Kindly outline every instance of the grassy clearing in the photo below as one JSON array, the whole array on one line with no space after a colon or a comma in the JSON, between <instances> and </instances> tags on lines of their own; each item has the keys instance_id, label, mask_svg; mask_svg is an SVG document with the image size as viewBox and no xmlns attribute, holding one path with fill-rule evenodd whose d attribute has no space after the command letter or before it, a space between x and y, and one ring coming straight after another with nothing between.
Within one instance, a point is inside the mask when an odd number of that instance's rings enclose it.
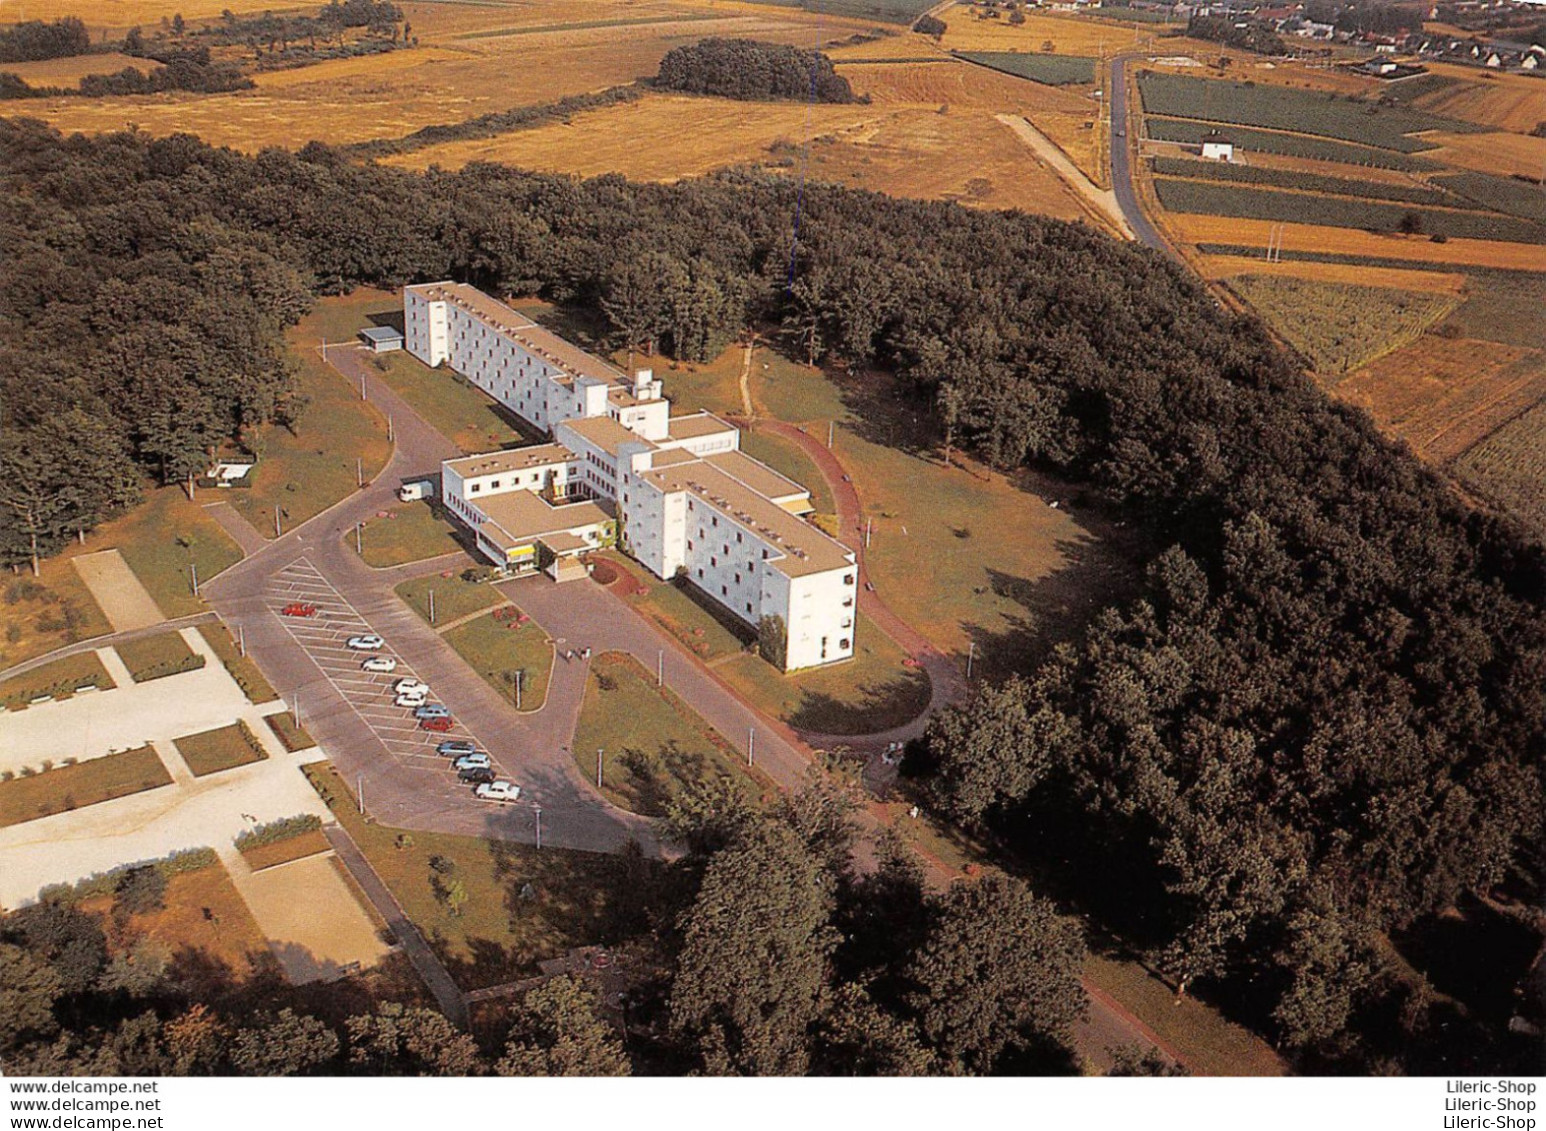
<instances>
[{"instance_id":1,"label":"grassy clearing","mask_svg":"<svg viewBox=\"0 0 1546 1131\"><path fill-rule=\"evenodd\" d=\"M140 683L200 668L204 665L204 658L193 651L176 631L169 631L128 641L115 645L115 651L128 669L135 682Z\"/></svg>"},{"instance_id":2,"label":"grassy clearing","mask_svg":"<svg viewBox=\"0 0 1546 1131\"><path fill-rule=\"evenodd\" d=\"M258 739L243 721L231 725L176 739L174 745L196 778L264 760L268 757Z\"/></svg>"},{"instance_id":3,"label":"grassy clearing","mask_svg":"<svg viewBox=\"0 0 1546 1131\"><path fill-rule=\"evenodd\" d=\"M330 845L325 836L320 830L312 829L275 841L241 850L243 857L250 867L255 871L311 856L330 850Z\"/></svg>"},{"instance_id":4,"label":"grassy clearing","mask_svg":"<svg viewBox=\"0 0 1546 1131\"><path fill-rule=\"evenodd\" d=\"M1460 303L1457 296L1282 277L1243 275L1228 280L1229 285L1258 311L1267 322L1309 360L1313 369L1325 374L1344 374L1415 340L1429 327L1444 318Z\"/></svg>"},{"instance_id":5,"label":"grassy clearing","mask_svg":"<svg viewBox=\"0 0 1546 1131\"><path fill-rule=\"evenodd\" d=\"M841 424L852 419L853 415L837 387L821 369L800 364L773 350L758 351L752 367L750 378L754 404L761 410L785 422L807 425L814 436L825 437L824 426L831 420Z\"/></svg>"},{"instance_id":6,"label":"grassy clearing","mask_svg":"<svg viewBox=\"0 0 1546 1131\"><path fill-rule=\"evenodd\" d=\"M990 68L1022 78L1050 85L1094 84L1096 59L1089 57L1040 53L1036 54L1016 52L962 52L961 57Z\"/></svg>"},{"instance_id":7,"label":"grassy clearing","mask_svg":"<svg viewBox=\"0 0 1546 1131\"><path fill-rule=\"evenodd\" d=\"M166 487L148 491L143 504L103 526L87 538L86 552L115 546L168 619L204 611L206 603L191 592L194 571L202 584L242 558L241 550L201 505L209 500L209 492L200 492L198 502L189 501L180 487Z\"/></svg>"},{"instance_id":8,"label":"grassy clearing","mask_svg":"<svg viewBox=\"0 0 1546 1131\"><path fill-rule=\"evenodd\" d=\"M147 746L0 782L0 828L171 784L172 780L153 748Z\"/></svg>"},{"instance_id":9,"label":"grassy clearing","mask_svg":"<svg viewBox=\"0 0 1546 1131\"><path fill-rule=\"evenodd\" d=\"M701 659L707 661L743 652L753 637L749 626L742 628L730 615L694 599L688 586L659 580L638 564L615 552L609 551L601 555L634 581L633 591L626 598Z\"/></svg>"},{"instance_id":10,"label":"grassy clearing","mask_svg":"<svg viewBox=\"0 0 1546 1131\"><path fill-rule=\"evenodd\" d=\"M731 345L709 363L678 362L664 355L652 355L636 351L634 357L634 368L652 368L657 376L663 380L665 395L671 398L677 412L705 410L719 414L740 414L743 410L739 390L739 376L745 349L739 345ZM619 351L611 356L621 366L627 363L627 351Z\"/></svg>"},{"instance_id":11,"label":"grassy clearing","mask_svg":"<svg viewBox=\"0 0 1546 1131\"><path fill-rule=\"evenodd\" d=\"M662 816L672 798L692 786L717 779L728 780L753 800L764 788L722 738L669 689L657 688L653 677L630 656L605 652L593 661L571 751L580 771L594 781L597 750L603 751L602 793L617 806L649 816Z\"/></svg>"},{"instance_id":12,"label":"grassy clearing","mask_svg":"<svg viewBox=\"0 0 1546 1131\"><path fill-rule=\"evenodd\" d=\"M410 580L395 587L396 594L425 620L430 620L430 592L433 597L436 624L446 624L476 612L502 603L504 598L493 586L482 582L468 582L453 572L451 576L435 576Z\"/></svg>"},{"instance_id":13,"label":"grassy clearing","mask_svg":"<svg viewBox=\"0 0 1546 1131\"><path fill-rule=\"evenodd\" d=\"M242 656L236 642L227 628L223 625L202 624L198 626L201 635L220 659L228 672L240 687L250 702L256 704L268 703L279 697L277 693L263 675L251 658Z\"/></svg>"},{"instance_id":14,"label":"grassy clearing","mask_svg":"<svg viewBox=\"0 0 1546 1131\"><path fill-rule=\"evenodd\" d=\"M814 462L805 452L791 442L770 433L752 430L741 432L741 449L749 455L804 486L810 491L812 504L818 514L833 514L835 509L831 493Z\"/></svg>"},{"instance_id":15,"label":"grassy clearing","mask_svg":"<svg viewBox=\"0 0 1546 1131\"><path fill-rule=\"evenodd\" d=\"M264 716L268 727L280 740L288 752L310 749L317 745L315 741L303 727L296 724L291 713L286 711Z\"/></svg>"},{"instance_id":16,"label":"grassy clearing","mask_svg":"<svg viewBox=\"0 0 1546 1131\"><path fill-rule=\"evenodd\" d=\"M458 530L440 506L428 500L395 504L392 509L366 522L360 538L363 561L374 568L383 568L436 557L462 548L457 536ZM353 533L345 536L348 543L354 545Z\"/></svg>"},{"instance_id":17,"label":"grassy clearing","mask_svg":"<svg viewBox=\"0 0 1546 1131\"><path fill-rule=\"evenodd\" d=\"M230 967L238 977L250 971L250 956L268 954L267 941L225 869L218 860L207 867L170 876L159 908L128 917L123 932L109 932L110 947L120 938L155 942L175 953L187 950ZM78 908L88 913L106 915L112 912L113 896L100 894L81 901Z\"/></svg>"},{"instance_id":18,"label":"grassy clearing","mask_svg":"<svg viewBox=\"0 0 1546 1131\"><path fill-rule=\"evenodd\" d=\"M1276 187L1314 193L1352 196L1375 199L1463 208L1469 203L1464 199L1428 186L1397 184L1221 162L1157 157L1152 162L1155 173L1161 175Z\"/></svg>"},{"instance_id":19,"label":"grassy clearing","mask_svg":"<svg viewBox=\"0 0 1546 1131\"><path fill-rule=\"evenodd\" d=\"M1227 134L1238 149L1297 158L1326 161L1353 166L1368 166L1410 172L1435 171L1443 166L1429 159L1366 146L1359 146L1301 134L1281 133L1231 126ZM1146 114L1144 120L1145 135L1153 139L1188 144L1197 144L1217 127L1212 123L1157 117Z\"/></svg>"},{"instance_id":20,"label":"grassy clearing","mask_svg":"<svg viewBox=\"0 0 1546 1131\"><path fill-rule=\"evenodd\" d=\"M0 599L0 668L8 667L72 643L111 632L111 627L75 569L67 559L55 558L42 562L39 577L13 577L5 583Z\"/></svg>"},{"instance_id":21,"label":"grassy clearing","mask_svg":"<svg viewBox=\"0 0 1546 1131\"><path fill-rule=\"evenodd\" d=\"M1235 218L1341 227L1380 232L1397 232L1408 217L1417 217L1417 233L1451 238L1536 243L1546 242L1546 227L1514 217L1476 211L1452 211L1393 203L1239 187L1220 183L1155 178L1154 185L1161 204L1171 212L1204 214Z\"/></svg>"},{"instance_id":22,"label":"grassy clearing","mask_svg":"<svg viewBox=\"0 0 1546 1131\"><path fill-rule=\"evenodd\" d=\"M553 661L553 649L544 631L533 622L519 623L514 619L498 619L495 611L445 632L444 639L497 693L514 703L516 696L516 672L520 672L522 709L537 710L544 704ZM514 606L503 606L512 612Z\"/></svg>"},{"instance_id":23,"label":"grassy clearing","mask_svg":"<svg viewBox=\"0 0 1546 1131\"><path fill-rule=\"evenodd\" d=\"M931 685L925 672L904 666L905 651L861 614L856 629L854 658L841 664L787 675L751 653L717 666L716 671L761 710L801 730L840 735L857 735L881 732L911 722L928 706Z\"/></svg>"},{"instance_id":24,"label":"grassy clearing","mask_svg":"<svg viewBox=\"0 0 1546 1131\"><path fill-rule=\"evenodd\" d=\"M1482 128L1403 107L1387 107L1326 95L1252 83L1201 79L1188 76L1145 72L1139 74L1138 85L1146 113L1304 133L1407 153L1433 148L1433 142L1407 135L1427 130L1475 131Z\"/></svg>"},{"instance_id":25,"label":"grassy clearing","mask_svg":"<svg viewBox=\"0 0 1546 1131\"><path fill-rule=\"evenodd\" d=\"M298 371L298 390L309 401L293 431L272 425L260 435L261 454L250 488L218 492L266 536L273 536L275 506L281 507L284 529L289 529L355 492L360 471L369 483L384 467L391 454L384 417L372 406L359 398L358 391L321 358L318 347L323 338L334 342L365 326L364 310L374 310L381 300L379 292L365 292L339 299L326 299L285 336ZM339 323L354 324L344 331Z\"/></svg>"},{"instance_id":26,"label":"grassy clearing","mask_svg":"<svg viewBox=\"0 0 1546 1131\"><path fill-rule=\"evenodd\" d=\"M513 417L492 399L465 379L448 369L431 369L403 350L376 357L383 367L378 370L381 379L404 399L431 425L454 442L462 451L469 454L526 443L530 438L519 429Z\"/></svg>"},{"instance_id":27,"label":"grassy clearing","mask_svg":"<svg viewBox=\"0 0 1546 1131\"><path fill-rule=\"evenodd\" d=\"M329 764L315 764L304 771L411 919L418 926L463 990L494 985L534 973L538 961L560 955L576 946L619 941L644 928L644 889L655 866L621 856L587 853L478 838L392 829L361 818L346 784ZM454 879L469 895L457 915L442 895Z\"/></svg>"},{"instance_id":28,"label":"grassy clearing","mask_svg":"<svg viewBox=\"0 0 1546 1131\"><path fill-rule=\"evenodd\" d=\"M9 711L24 710L31 700L45 695L57 700L70 698L77 691L91 686L100 690L113 689L116 685L93 651L63 658L43 665L25 674L0 682L0 706Z\"/></svg>"}]
</instances>

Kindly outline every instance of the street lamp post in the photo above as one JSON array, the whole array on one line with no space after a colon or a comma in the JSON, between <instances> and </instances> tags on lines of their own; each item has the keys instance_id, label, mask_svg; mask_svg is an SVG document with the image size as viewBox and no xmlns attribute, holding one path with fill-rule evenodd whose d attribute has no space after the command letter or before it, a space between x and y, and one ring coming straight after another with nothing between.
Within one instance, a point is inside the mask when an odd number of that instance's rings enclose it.
<instances>
[{"instance_id":1,"label":"street lamp post","mask_svg":"<svg viewBox=\"0 0 1546 1131\"><path fill-rule=\"evenodd\" d=\"M534 805L535 818L536 822L536 848L540 850L541 846L541 819L542 809L540 805Z\"/></svg>"},{"instance_id":2,"label":"street lamp post","mask_svg":"<svg viewBox=\"0 0 1546 1131\"><path fill-rule=\"evenodd\" d=\"M755 728L749 728L748 736L747 767L751 767L753 763L755 732Z\"/></svg>"},{"instance_id":3,"label":"street lamp post","mask_svg":"<svg viewBox=\"0 0 1546 1131\"><path fill-rule=\"evenodd\" d=\"M975 650L975 642L969 642L969 650L966 671L966 677L969 682L971 678L972 669Z\"/></svg>"},{"instance_id":4,"label":"street lamp post","mask_svg":"<svg viewBox=\"0 0 1546 1131\"><path fill-rule=\"evenodd\" d=\"M602 788L603 768L603 758L604 748L598 748L597 753L597 786L598 790Z\"/></svg>"}]
</instances>

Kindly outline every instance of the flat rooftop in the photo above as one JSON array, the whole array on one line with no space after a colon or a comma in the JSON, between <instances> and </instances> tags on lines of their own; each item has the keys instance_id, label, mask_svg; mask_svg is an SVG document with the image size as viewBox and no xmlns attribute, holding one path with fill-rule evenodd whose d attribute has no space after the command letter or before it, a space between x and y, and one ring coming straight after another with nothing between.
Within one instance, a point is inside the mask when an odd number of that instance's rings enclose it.
<instances>
[{"instance_id":1,"label":"flat rooftop","mask_svg":"<svg viewBox=\"0 0 1546 1131\"><path fill-rule=\"evenodd\" d=\"M482 499L475 504L487 519L478 529L505 550L528 544L540 538L608 521L615 515L610 503L596 500L588 500L552 505L533 491L518 490Z\"/></svg>"},{"instance_id":2,"label":"flat rooftop","mask_svg":"<svg viewBox=\"0 0 1546 1131\"><path fill-rule=\"evenodd\" d=\"M566 419L554 427L555 435L560 427L569 429L612 456L616 456L621 444L632 441L653 449L657 445L625 427L610 416Z\"/></svg>"},{"instance_id":3,"label":"flat rooftop","mask_svg":"<svg viewBox=\"0 0 1546 1131\"><path fill-rule=\"evenodd\" d=\"M771 559L771 564L788 576L797 577L853 565L851 552L834 540L709 462L700 459L643 474L643 479L665 492L687 491L691 498L702 500L755 532L785 554L783 558Z\"/></svg>"},{"instance_id":4,"label":"flat rooftop","mask_svg":"<svg viewBox=\"0 0 1546 1131\"><path fill-rule=\"evenodd\" d=\"M448 461L444 464L464 478L508 471L518 471L568 462L578 458L574 452L560 444L548 443L474 455Z\"/></svg>"},{"instance_id":5,"label":"flat rooftop","mask_svg":"<svg viewBox=\"0 0 1546 1131\"><path fill-rule=\"evenodd\" d=\"M705 455L702 459L744 484L754 491L781 505L790 501L809 500L809 489L781 474L740 450Z\"/></svg>"},{"instance_id":6,"label":"flat rooftop","mask_svg":"<svg viewBox=\"0 0 1546 1131\"><path fill-rule=\"evenodd\" d=\"M668 435L671 439L680 440L692 439L709 435L736 431L735 427L707 412L702 412L670 418L668 422Z\"/></svg>"}]
</instances>

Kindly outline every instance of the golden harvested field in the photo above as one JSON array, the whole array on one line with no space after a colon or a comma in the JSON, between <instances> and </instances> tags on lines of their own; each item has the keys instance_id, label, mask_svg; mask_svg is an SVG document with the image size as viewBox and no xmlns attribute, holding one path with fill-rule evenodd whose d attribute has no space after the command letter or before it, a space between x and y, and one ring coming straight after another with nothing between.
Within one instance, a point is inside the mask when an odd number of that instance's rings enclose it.
<instances>
[{"instance_id":1,"label":"golden harvested field","mask_svg":"<svg viewBox=\"0 0 1546 1131\"><path fill-rule=\"evenodd\" d=\"M1490 74L1478 80L1475 69L1439 64L1429 68L1435 74L1465 80L1465 85L1437 91L1417 99L1415 105L1423 110L1512 132L1527 134L1546 118L1546 81L1522 75Z\"/></svg>"},{"instance_id":2,"label":"golden harvested field","mask_svg":"<svg viewBox=\"0 0 1546 1131\"><path fill-rule=\"evenodd\" d=\"M1430 334L1356 372L1333 386L1334 395L1369 410L1382 429L1405 440L1421 455L1438 463L1454 458L1513 417L1546 398L1546 368L1541 351L1476 339L1446 339Z\"/></svg>"},{"instance_id":3,"label":"golden harvested field","mask_svg":"<svg viewBox=\"0 0 1546 1131\"><path fill-rule=\"evenodd\" d=\"M956 9L944 15L948 30L942 39L942 46L949 50L976 51L1013 51L1040 52L1045 42L1051 40L1056 54L1093 56L1131 49L1157 37L1164 27L1156 24L1124 24L1114 20L1088 19L1029 13L1024 25L1014 26L1003 20L978 20L965 11ZM1200 46L1196 40L1166 39L1160 44L1165 54L1188 54L1200 49L1219 54L1218 45Z\"/></svg>"},{"instance_id":4,"label":"golden harvested field","mask_svg":"<svg viewBox=\"0 0 1546 1131\"><path fill-rule=\"evenodd\" d=\"M0 69L15 74L34 87L56 86L75 87L84 76L96 74L114 74L129 66L146 72L157 65L152 61L115 53L107 53L19 63L0 64Z\"/></svg>"},{"instance_id":5,"label":"golden harvested field","mask_svg":"<svg viewBox=\"0 0 1546 1131\"><path fill-rule=\"evenodd\" d=\"M1471 266L1546 272L1546 260L1539 245L1454 238L1439 245L1425 237L1373 233L1346 228L1291 224L1284 226L1284 252L1304 251ZM1194 214L1169 213L1164 218L1165 225L1185 243L1237 244L1265 248L1274 223Z\"/></svg>"},{"instance_id":6,"label":"golden harvested field","mask_svg":"<svg viewBox=\"0 0 1546 1131\"><path fill-rule=\"evenodd\" d=\"M122 32L133 26L141 26L148 31L179 13L188 21L218 18L226 8L238 15L272 10L276 13L321 7L321 3L300 4L292 2L275 3L270 0L52 0L47 3L26 6L27 19L53 19L65 16L77 16L94 32L100 29ZM14 4L6 16L7 21L18 18Z\"/></svg>"},{"instance_id":7,"label":"golden harvested field","mask_svg":"<svg viewBox=\"0 0 1546 1131\"><path fill-rule=\"evenodd\" d=\"M1351 284L1440 294L1461 295L1467 281L1465 274L1426 270L1287 260L1277 263L1267 263L1263 259L1241 256L1207 255L1196 257L1200 272L1205 279L1216 280L1247 273L1261 276L1303 279L1319 282Z\"/></svg>"},{"instance_id":8,"label":"golden harvested field","mask_svg":"<svg viewBox=\"0 0 1546 1131\"><path fill-rule=\"evenodd\" d=\"M387 163L420 170L434 164L453 170L473 160L498 161L529 169L574 173L585 176L617 171L637 180L669 180L698 175L734 164L760 160L776 140L800 145L806 138L865 129L893 113L873 106L813 106L789 103L748 103L675 95L649 95L637 102L576 115L570 124L555 124L477 141L447 143L389 159Z\"/></svg>"},{"instance_id":9,"label":"golden harvested field","mask_svg":"<svg viewBox=\"0 0 1546 1131\"><path fill-rule=\"evenodd\" d=\"M1424 139L1442 147L1435 151L1425 151L1421 156L1446 162L1460 167L1503 176L1518 174L1538 178L1546 166L1546 139L1503 132L1476 134L1453 134L1434 131L1421 135Z\"/></svg>"}]
</instances>

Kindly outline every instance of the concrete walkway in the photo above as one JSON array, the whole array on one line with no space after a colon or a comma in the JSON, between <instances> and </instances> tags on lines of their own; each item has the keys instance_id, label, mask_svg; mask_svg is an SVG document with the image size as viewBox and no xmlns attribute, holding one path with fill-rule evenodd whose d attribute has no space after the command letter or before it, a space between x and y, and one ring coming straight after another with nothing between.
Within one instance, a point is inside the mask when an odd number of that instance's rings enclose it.
<instances>
[{"instance_id":1,"label":"concrete walkway","mask_svg":"<svg viewBox=\"0 0 1546 1131\"><path fill-rule=\"evenodd\" d=\"M1054 142L1023 117L1005 113L994 116L1005 125L1027 146L1052 168L1127 239L1136 239L1114 192L1101 189L1084 174Z\"/></svg>"},{"instance_id":2,"label":"concrete walkway","mask_svg":"<svg viewBox=\"0 0 1546 1131\"><path fill-rule=\"evenodd\" d=\"M76 556L71 562L114 630L120 632L161 624L166 618L156 602L115 548Z\"/></svg>"},{"instance_id":3,"label":"concrete walkway","mask_svg":"<svg viewBox=\"0 0 1546 1131\"><path fill-rule=\"evenodd\" d=\"M219 501L204 504L204 508L223 530L235 541L245 557L250 556L264 548L268 541L259 530L240 513L227 502Z\"/></svg>"}]
</instances>

